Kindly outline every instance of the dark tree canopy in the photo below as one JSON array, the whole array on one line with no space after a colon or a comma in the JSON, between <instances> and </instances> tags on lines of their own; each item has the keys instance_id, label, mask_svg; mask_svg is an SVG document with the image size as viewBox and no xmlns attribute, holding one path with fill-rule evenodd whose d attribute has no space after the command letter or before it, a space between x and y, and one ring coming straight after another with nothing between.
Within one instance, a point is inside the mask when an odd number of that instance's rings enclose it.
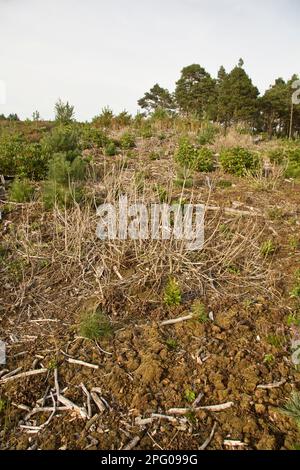
<instances>
[{"instance_id":1,"label":"dark tree canopy","mask_svg":"<svg viewBox=\"0 0 300 470\"><path fill-rule=\"evenodd\" d=\"M154 111L160 108L169 111L175 110L175 105L173 97L167 89L162 88L159 84L155 84L150 90L150 91L145 93L144 97L139 100L138 104L141 108L146 110L149 112Z\"/></svg>"}]
</instances>

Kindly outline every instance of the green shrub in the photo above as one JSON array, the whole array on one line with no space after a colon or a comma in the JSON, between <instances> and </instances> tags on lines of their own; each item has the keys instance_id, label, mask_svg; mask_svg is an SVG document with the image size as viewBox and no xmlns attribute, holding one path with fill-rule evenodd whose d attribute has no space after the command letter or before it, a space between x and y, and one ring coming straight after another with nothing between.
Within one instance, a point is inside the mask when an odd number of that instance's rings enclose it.
<instances>
[{"instance_id":1,"label":"green shrub","mask_svg":"<svg viewBox=\"0 0 300 470\"><path fill-rule=\"evenodd\" d=\"M66 155L66 159L71 162L78 156L81 154L80 142L80 138L79 134L77 130L74 126L60 126L55 128L52 132L43 138L41 142L42 148L42 152L50 159L54 155L58 153L63 153Z\"/></svg>"},{"instance_id":2,"label":"green shrub","mask_svg":"<svg viewBox=\"0 0 300 470\"><path fill-rule=\"evenodd\" d=\"M49 210L56 206L61 207L67 206L66 207L70 206L73 201L72 195L70 191L67 187L62 184L58 183L54 180L49 180L44 183L42 190L42 198L45 209Z\"/></svg>"},{"instance_id":3,"label":"green shrub","mask_svg":"<svg viewBox=\"0 0 300 470\"><path fill-rule=\"evenodd\" d=\"M285 176L288 178L293 178L295 179L300 178L300 150L299 148L297 149L293 149L288 152L288 166L286 170Z\"/></svg>"},{"instance_id":4,"label":"green shrub","mask_svg":"<svg viewBox=\"0 0 300 470\"><path fill-rule=\"evenodd\" d=\"M268 153L268 158L269 158L271 163L273 164L280 165L284 163L284 162L287 158L285 151L281 148L277 148L277 149L270 150Z\"/></svg>"},{"instance_id":5,"label":"green shrub","mask_svg":"<svg viewBox=\"0 0 300 470\"><path fill-rule=\"evenodd\" d=\"M178 306L181 304L182 299L182 295L181 290L176 280L174 279L170 279L165 289L164 294L164 302L167 306L171 307Z\"/></svg>"},{"instance_id":6,"label":"green shrub","mask_svg":"<svg viewBox=\"0 0 300 470\"><path fill-rule=\"evenodd\" d=\"M213 151L205 147L201 147L203 148L198 149L195 155L194 161L192 166L196 171L201 172L212 172L214 169L214 156Z\"/></svg>"},{"instance_id":7,"label":"green shrub","mask_svg":"<svg viewBox=\"0 0 300 470\"><path fill-rule=\"evenodd\" d=\"M89 125L85 125L81 130L80 137L80 146L82 149L103 148L108 144L109 140L106 134L100 129L98 129Z\"/></svg>"},{"instance_id":8,"label":"green shrub","mask_svg":"<svg viewBox=\"0 0 300 470\"><path fill-rule=\"evenodd\" d=\"M23 152L25 147L25 142L22 137L18 134L3 134L0 138L0 163L1 173L7 176L13 176L17 174L18 160L20 156Z\"/></svg>"},{"instance_id":9,"label":"green shrub","mask_svg":"<svg viewBox=\"0 0 300 470\"><path fill-rule=\"evenodd\" d=\"M178 150L175 155L175 160L178 164L184 168L193 168L194 162L197 155L197 151L195 147L191 144L188 138L184 137L184 138L180 139L179 146Z\"/></svg>"},{"instance_id":10,"label":"green shrub","mask_svg":"<svg viewBox=\"0 0 300 470\"><path fill-rule=\"evenodd\" d=\"M57 183L63 184L67 184L69 181L70 173L70 169L71 165L69 161L67 161L65 153L58 153L53 156L53 157L49 164L48 176L48 180L54 181Z\"/></svg>"},{"instance_id":11,"label":"green shrub","mask_svg":"<svg viewBox=\"0 0 300 470\"><path fill-rule=\"evenodd\" d=\"M33 143L25 145L23 150L19 157L17 164L17 171L18 175L27 177L32 180L42 180L46 177L48 169L49 160L46 155L42 150L42 146L38 143Z\"/></svg>"},{"instance_id":12,"label":"green shrub","mask_svg":"<svg viewBox=\"0 0 300 470\"><path fill-rule=\"evenodd\" d=\"M258 156L254 153L246 149L239 147L233 147L235 148L223 149L220 155L220 160L223 170L228 173L239 176L244 176L248 171L253 172L259 168L259 160Z\"/></svg>"},{"instance_id":13,"label":"green shrub","mask_svg":"<svg viewBox=\"0 0 300 470\"><path fill-rule=\"evenodd\" d=\"M79 326L79 334L83 337L92 340L97 340L103 338L107 338L111 336L113 331L111 324L108 318L104 313L100 311L94 312L88 312L82 315Z\"/></svg>"},{"instance_id":14,"label":"green shrub","mask_svg":"<svg viewBox=\"0 0 300 470\"><path fill-rule=\"evenodd\" d=\"M115 143L112 141L111 141L106 145L105 150L105 155L108 156L115 156L117 152L117 149Z\"/></svg>"},{"instance_id":15,"label":"green shrub","mask_svg":"<svg viewBox=\"0 0 300 470\"><path fill-rule=\"evenodd\" d=\"M135 140L134 136L130 133L129 132L125 132L121 137L120 140L120 144L122 149L126 150L130 149L135 148Z\"/></svg>"},{"instance_id":16,"label":"green shrub","mask_svg":"<svg viewBox=\"0 0 300 470\"><path fill-rule=\"evenodd\" d=\"M70 170L70 180L73 181L82 181L86 179L87 175L87 168L88 166L87 161L82 158L82 157L79 156L75 158L75 160L71 163Z\"/></svg>"},{"instance_id":17,"label":"green shrub","mask_svg":"<svg viewBox=\"0 0 300 470\"><path fill-rule=\"evenodd\" d=\"M209 123L204 126L201 130L198 136L198 141L200 145L204 145L213 144L217 135L218 135L219 131L214 125Z\"/></svg>"},{"instance_id":18,"label":"green shrub","mask_svg":"<svg viewBox=\"0 0 300 470\"><path fill-rule=\"evenodd\" d=\"M9 193L9 199L14 202L21 203L27 202L31 201L34 193L34 187L28 179L22 179L22 180L17 178L13 182L10 188Z\"/></svg>"},{"instance_id":19,"label":"green shrub","mask_svg":"<svg viewBox=\"0 0 300 470\"><path fill-rule=\"evenodd\" d=\"M203 324L207 323L209 320L209 318L207 314L206 309L204 305L201 301L197 300L199 301L195 301L192 306L192 312L196 320Z\"/></svg>"}]
</instances>

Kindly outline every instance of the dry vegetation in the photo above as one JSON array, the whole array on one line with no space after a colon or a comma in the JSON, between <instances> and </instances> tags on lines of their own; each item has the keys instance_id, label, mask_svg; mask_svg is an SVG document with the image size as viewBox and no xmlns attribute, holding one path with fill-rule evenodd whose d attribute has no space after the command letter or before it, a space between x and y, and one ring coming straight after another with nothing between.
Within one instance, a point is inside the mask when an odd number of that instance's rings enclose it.
<instances>
[{"instance_id":1,"label":"dry vegetation","mask_svg":"<svg viewBox=\"0 0 300 470\"><path fill-rule=\"evenodd\" d=\"M287 161L277 166L269 160L270 150L289 147L288 143L278 141L255 143L252 137L233 129L225 136L219 134L206 147L212 151L215 171L206 173L179 167L176 157L181 136L188 137L195 146L201 130L196 122L162 121L123 127L116 123L106 133L111 143L80 149L88 163L88 175L80 186L83 197L76 201L74 185L68 205L56 203L47 210L43 204L44 182L33 182L34 196L27 202L13 202L8 183L2 198L0 266L0 337L7 343L8 363L0 369L0 445L2 449L122 449L134 442L139 449L200 449L205 441L208 449L293 449L300 440L296 420L280 412L288 399L300 390L299 368L292 361L293 345L299 337L300 311L300 263L300 180L286 178ZM131 201L205 204L205 247L199 252L186 252L184 243L176 241L100 241L95 235L97 223L96 206L104 202L114 202L120 194L126 194ZM220 166L219 154L234 146L258 154L260 165L255 171L245 171L243 177L225 173ZM45 131L29 127L22 130L26 136ZM21 374L33 371L31 376Z\"/></svg>"}]
</instances>

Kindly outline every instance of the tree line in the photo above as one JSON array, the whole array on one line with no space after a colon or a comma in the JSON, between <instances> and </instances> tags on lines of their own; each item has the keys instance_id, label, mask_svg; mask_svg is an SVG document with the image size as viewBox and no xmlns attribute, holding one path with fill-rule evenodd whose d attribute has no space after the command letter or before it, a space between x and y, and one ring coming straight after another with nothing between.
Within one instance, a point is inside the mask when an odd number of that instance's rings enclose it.
<instances>
[{"instance_id":1,"label":"tree line","mask_svg":"<svg viewBox=\"0 0 300 470\"><path fill-rule=\"evenodd\" d=\"M217 78L213 78L200 64L193 64L183 68L179 79L176 83L175 91L172 93L156 84L138 101L138 105L149 114L160 109L170 114L176 113L187 116L193 115L202 120L207 120L219 123L226 129L230 126L242 123L247 125L254 131L267 133L271 137L275 135L285 137L299 135L300 131L300 105L292 105L292 98L294 91L293 84L299 79L297 75L293 75L290 80L286 81L282 78L277 79L261 97L258 89L254 84L244 68L244 62L241 58L238 64L228 73L222 65L219 70Z\"/></svg>"}]
</instances>

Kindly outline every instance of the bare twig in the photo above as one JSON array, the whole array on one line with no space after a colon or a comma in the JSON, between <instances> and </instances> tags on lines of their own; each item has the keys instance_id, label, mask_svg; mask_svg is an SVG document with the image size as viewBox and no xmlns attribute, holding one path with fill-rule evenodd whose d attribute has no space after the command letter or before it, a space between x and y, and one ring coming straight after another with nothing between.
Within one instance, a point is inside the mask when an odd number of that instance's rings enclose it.
<instances>
[{"instance_id":1,"label":"bare twig","mask_svg":"<svg viewBox=\"0 0 300 470\"><path fill-rule=\"evenodd\" d=\"M48 372L48 369L37 369L39 370L34 370L26 372L4 379L3 378L0 380L0 384L3 384L11 381L16 380L23 378L30 377L36 375L44 374Z\"/></svg>"},{"instance_id":2,"label":"bare twig","mask_svg":"<svg viewBox=\"0 0 300 470\"><path fill-rule=\"evenodd\" d=\"M218 423L214 423L212 430L209 437L207 439L199 449L201 451L203 451L208 447L212 440L214 435L217 424Z\"/></svg>"},{"instance_id":3,"label":"bare twig","mask_svg":"<svg viewBox=\"0 0 300 470\"><path fill-rule=\"evenodd\" d=\"M67 361L72 364L75 364L90 368L97 369L99 369L99 366L94 364L92 364L79 360L74 359L72 358L68 358Z\"/></svg>"},{"instance_id":4,"label":"bare twig","mask_svg":"<svg viewBox=\"0 0 300 470\"><path fill-rule=\"evenodd\" d=\"M160 324L161 326L165 326L172 325L187 321L192 320L194 318L194 314L190 314L190 315L183 317L182 317L175 319L165 321Z\"/></svg>"},{"instance_id":5,"label":"bare twig","mask_svg":"<svg viewBox=\"0 0 300 470\"><path fill-rule=\"evenodd\" d=\"M286 383L286 381L284 378L282 381L275 383L263 385L263 384L257 386L258 389L266 389L264 390L279 388Z\"/></svg>"}]
</instances>

